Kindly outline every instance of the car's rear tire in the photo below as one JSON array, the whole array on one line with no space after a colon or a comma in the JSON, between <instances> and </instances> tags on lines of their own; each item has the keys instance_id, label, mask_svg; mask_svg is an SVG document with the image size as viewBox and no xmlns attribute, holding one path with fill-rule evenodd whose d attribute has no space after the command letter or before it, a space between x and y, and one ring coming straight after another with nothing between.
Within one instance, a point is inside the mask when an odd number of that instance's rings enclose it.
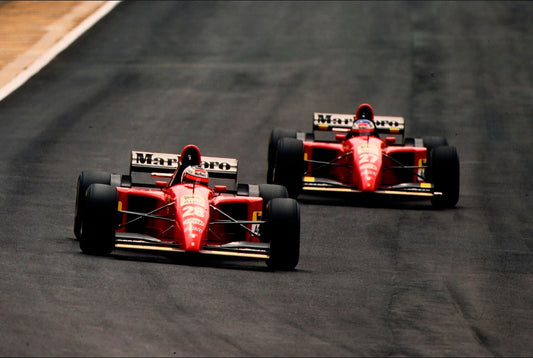
<instances>
[{"instance_id":1,"label":"car's rear tire","mask_svg":"<svg viewBox=\"0 0 533 358\"><path fill-rule=\"evenodd\" d=\"M267 210L268 204L272 199L277 198L288 198L288 191L284 186L275 184L259 184L259 196L263 199L262 212L262 219L267 216ZM264 226L261 226L260 232L261 234L261 242L266 242L267 240L264 234L263 230Z\"/></svg>"},{"instance_id":2,"label":"car's rear tire","mask_svg":"<svg viewBox=\"0 0 533 358\"><path fill-rule=\"evenodd\" d=\"M274 184L259 184L259 194L262 199L263 197L263 212L266 212L266 208L269 201L275 198L288 198L288 192L285 186Z\"/></svg>"},{"instance_id":3,"label":"car's rear tire","mask_svg":"<svg viewBox=\"0 0 533 358\"><path fill-rule=\"evenodd\" d=\"M460 178L460 170L459 159L456 148L452 146L440 146L433 149L431 153L431 164L432 182L434 185L434 191L443 193L441 195L432 197L431 201L434 207L439 208L451 208L455 206L458 201L459 196Z\"/></svg>"},{"instance_id":4,"label":"car's rear tire","mask_svg":"<svg viewBox=\"0 0 533 358\"><path fill-rule=\"evenodd\" d=\"M274 184L282 185L286 187L290 198L296 198L301 193L303 176L305 170L304 153L304 149L303 142L297 139L291 138L281 138L278 142L273 173L273 180Z\"/></svg>"},{"instance_id":5,"label":"car's rear tire","mask_svg":"<svg viewBox=\"0 0 533 358\"><path fill-rule=\"evenodd\" d=\"M296 200L288 198L274 198L268 202L263 234L267 242L270 242L270 249L269 258L267 262L268 267L275 270L291 270L295 268L299 262L300 246L300 210L299 205Z\"/></svg>"},{"instance_id":6,"label":"car's rear tire","mask_svg":"<svg viewBox=\"0 0 533 358\"><path fill-rule=\"evenodd\" d=\"M276 128L271 131L268 142L268 150L267 157L268 155L267 177L267 183L272 184L274 183L273 178L273 174L278 141L282 138L296 138L297 132L294 130Z\"/></svg>"},{"instance_id":7,"label":"car's rear tire","mask_svg":"<svg viewBox=\"0 0 533 358\"><path fill-rule=\"evenodd\" d=\"M84 200L85 202L87 188L92 184L111 184L111 175L110 173L94 171L84 171L78 176L77 187L75 208L74 227L74 233L77 239L79 239L81 230L81 224L84 213Z\"/></svg>"},{"instance_id":8,"label":"car's rear tire","mask_svg":"<svg viewBox=\"0 0 533 358\"><path fill-rule=\"evenodd\" d=\"M435 136L423 136L422 139L423 145L430 150L439 146L447 146L448 144L447 140L445 137Z\"/></svg>"},{"instance_id":9,"label":"car's rear tire","mask_svg":"<svg viewBox=\"0 0 533 358\"><path fill-rule=\"evenodd\" d=\"M427 168L425 171L425 177L428 182L432 181L432 175L431 171L432 166L431 159L431 153L434 148L441 146L448 146L447 140L445 137L435 136L423 136L422 141L424 146L427 150L427 159L426 164Z\"/></svg>"},{"instance_id":10,"label":"car's rear tire","mask_svg":"<svg viewBox=\"0 0 533 358\"><path fill-rule=\"evenodd\" d=\"M84 213L81 224L81 230L79 242L82 252L93 255L107 255L114 249L115 243L115 232L117 225L117 206L118 196L116 187L104 184L91 184L87 189L84 202Z\"/></svg>"}]
</instances>

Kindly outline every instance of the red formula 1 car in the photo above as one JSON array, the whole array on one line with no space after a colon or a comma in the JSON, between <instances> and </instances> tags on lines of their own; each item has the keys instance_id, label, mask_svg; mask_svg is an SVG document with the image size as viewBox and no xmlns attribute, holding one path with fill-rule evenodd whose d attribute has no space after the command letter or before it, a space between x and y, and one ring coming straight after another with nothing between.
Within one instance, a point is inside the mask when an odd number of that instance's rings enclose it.
<instances>
[{"instance_id":1,"label":"red formula 1 car","mask_svg":"<svg viewBox=\"0 0 533 358\"><path fill-rule=\"evenodd\" d=\"M302 192L321 192L360 193L367 196L378 194L429 197L434 207L447 208L456 206L459 195L459 160L456 148L448 145L446 138L438 137L404 138L404 117L375 116L372 107L367 104L361 104L355 114L314 113L312 134L283 129L274 129L269 137L267 182L286 186L290 196L295 198Z\"/></svg>"},{"instance_id":2,"label":"red formula 1 car","mask_svg":"<svg viewBox=\"0 0 533 358\"><path fill-rule=\"evenodd\" d=\"M237 160L232 158L202 157L198 148L193 145L187 145L180 154L156 153L133 151L131 157L130 174L124 175L87 171L82 172L78 179L74 231L83 253L107 256L114 248L189 253L193 255L208 254L266 260L267 265L274 269L289 270L295 268L299 260L300 236L300 210L297 202L289 197L285 187L271 184L237 184ZM233 186L212 184L217 178L231 181ZM151 180L142 182L136 180L143 175ZM165 178L165 180L155 180L151 177Z\"/></svg>"}]
</instances>

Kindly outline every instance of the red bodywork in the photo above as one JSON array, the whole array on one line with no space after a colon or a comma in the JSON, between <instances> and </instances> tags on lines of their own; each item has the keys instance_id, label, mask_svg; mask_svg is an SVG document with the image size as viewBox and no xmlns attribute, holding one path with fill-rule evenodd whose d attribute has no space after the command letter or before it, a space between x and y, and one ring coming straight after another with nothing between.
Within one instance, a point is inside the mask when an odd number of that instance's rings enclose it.
<instances>
[{"instance_id":1,"label":"red bodywork","mask_svg":"<svg viewBox=\"0 0 533 358\"><path fill-rule=\"evenodd\" d=\"M198 257L198 254L266 260L267 266L272 269L291 270L298 264L300 249L300 210L297 201L288 197L288 190L281 185L263 184L246 184L237 182L238 162L235 158L201 156L199 149L194 145L186 145L181 154L131 151L130 173L124 175L93 171L83 171L78 178L74 224L74 232L84 253L95 255L109 255L114 249L139 250L188 253L190 257Z\"/></svg>"},{"instance_id":2,"label":"red bodywork","mask_svg":"<svg viewBox=\"0 0 533 358\"><path fill-rule=\"evenodd\" d=\"M305 169L302 186L303 191L323 191L368 192L386 194L397 194L417 196L433 196L433 184L426 182L424 173L427 165L428 150L419 139L411 138L407 146L404 136L404 117L375 116L372 107L367 104L361 104L355 114L314 113L313 134L299 133L298 137L303 140ZM360 134L353 126L359 119L373 122L374 130ZM322 140L317 139L318 134L334 134L334 139Z\"/></svg>"},{"instance_id":3,"label":"red bodywork","mask_svg":"<svg viewBox=\"0 0 533 358\"><path fill-rule=\"evenodd\" d=\"M403 117L393 116L375 116L371 106L365 103L360 105L355 114L321 113L316 112L313 116L313 132L309 133L280 128L273 129L269 137L268 154L267 182L285 186L291 197L296 198L301 194L310 193L361 193L368 199L377 196L372 194L429 198L434 207L443 208L450 208L456 205L459 195L459 159L456 148L448 145L446 138L438 136L405 137L405 121Z\"/></svg>"},{"instance_id":4,"label":"red bodywork","mask_svg":"<svg viewBox=\"0 0 533 358\"><path fill-rule=\"evenodd\" d=\"M206 186L189 184L178 184L162 188L135 188L117 187L119 204L119 210L123 213L117 233L136 233L150 236L166 243L172 244L184 251L191 252L197 252L201 250L207 245L220 245L235 241L259 242L259 239L250 233L235 226L221 225L209 225L211 223L228 219L213 208L218 208L225 212L231 212L232 218L243 221L257 221L262 215L262 198L220 193ZM146 217L142 220L135 220L135 212L153 213L157 218ZM254 230L251 223L246 225L250 231Z\"/></svg>"},{"instance_id":5,"label":"red bodywork","mask_svg":"<svg viewBox=\"0 0 533 358\"><path fill-rule=\"evenodd\" d=\"M263 199L259 194L257 185L236 185L238 160L232 158L202 157L196 145L186 145L180 155L175 154L132 151L129 179L131 183L133 173L151 173L151 177L163 177L168 181L159 181L117 186L119 223L116 233L116 247L130 249L147 249L183 252L193 252L259 258L268 258L269 248L268 243L262 242L259 233L262 222ZM197 166L208 172L211 179L231 179L237 187L231 190L225 185L215 185L207 181L203 184L181 182L182 170L190 165Z\"/></svg>"},{"instance_id":6,"label":"red bodywork","mask_svg":"<svg viewBox=\"0 0 533 358\"><path fill-rule=\"evenodd\" d=\"M331 179L344 185L365 192L373 192L377 190L408 182L417 183L422 183L423 168L418 168L426 164L427 149L423 147L390 146L383 140L374 136L361 136L349 138L336 143L332 142L304 141L304 159L309 162L304 179L304 185L312 183L316 177ZM410 170L393 170L399 165L394 161L395 157L405 165L416 167ZM313 162L333 161L339 165L325 166L320 163Z\"/></svg>"}]
</instances>

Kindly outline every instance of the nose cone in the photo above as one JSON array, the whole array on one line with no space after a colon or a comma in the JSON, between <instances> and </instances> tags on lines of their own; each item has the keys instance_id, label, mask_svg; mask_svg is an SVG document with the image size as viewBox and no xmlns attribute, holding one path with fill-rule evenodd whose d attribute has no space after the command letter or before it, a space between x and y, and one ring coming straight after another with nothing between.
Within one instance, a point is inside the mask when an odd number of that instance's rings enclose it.
<instances>
[{"instance_id":1,"label":"nose cone","mask_svg":"<svg viewBox=\"0 0 533 358\"><path fill-rule=\"evenodd\" d=\"M199 185L198 184L194 190L192 185L186 184L174 186L172 190L176 198L176 224L177 228L176 233L176 240L182 249L189 252L197 252L201 250L207 239L209 220L209 197L210 189Z\"/></svg>"},{"instance_id":2,"label":"nose cone","mask_svg":"<svg viewBox=\"0 0 533 358\"><path fill-rule=\"evenodd\" d=\"M368 170L364 170L361 174L361 190L370 192L376 190L376 187L377 177L375 173Z\"/></svg>"},{"instance_id":3,"label":"nose cone","mask_svg":"<svg viewBox=\"0 0 533 358\"><path fill-rule=\"evenodd\" d=\"M197 218L193 220L184 220L183 230L184 248L185 251L196 252L200 250L201 248L203 238L206 228L206 224Z\"/></svg>"},{"instance_id":4,"label":"nose cone","mask_svg":"<svg viewBox=\"0 0 533 358\"><path fill-rule=\"evenodd\" d=\"M357 183L360 190L366 192L374 192L379 186L379 174L382 163L381 145L382 143L378 138L370 137L359 137L353 139L351 142L352 148L354 155L354 179L354 183Z\"/></svg>"}]
</instances>

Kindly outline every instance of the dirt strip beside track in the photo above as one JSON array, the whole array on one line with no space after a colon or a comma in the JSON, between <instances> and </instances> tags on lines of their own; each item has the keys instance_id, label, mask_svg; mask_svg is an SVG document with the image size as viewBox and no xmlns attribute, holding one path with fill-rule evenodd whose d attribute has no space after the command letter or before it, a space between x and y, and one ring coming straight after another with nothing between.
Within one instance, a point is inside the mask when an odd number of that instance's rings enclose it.
<instances>
[{"instance_id":1,"label":"dirt strip beside track","mask_svg":"<svg viewBox=\"0 0 533 358\"><path fill-rule=\"evenodd\" d=\"M106 1L5 1L0 3L0 88L4 87L18 75L26 69L67 34L106 3Z\"/></svg>"}]
</instances>

